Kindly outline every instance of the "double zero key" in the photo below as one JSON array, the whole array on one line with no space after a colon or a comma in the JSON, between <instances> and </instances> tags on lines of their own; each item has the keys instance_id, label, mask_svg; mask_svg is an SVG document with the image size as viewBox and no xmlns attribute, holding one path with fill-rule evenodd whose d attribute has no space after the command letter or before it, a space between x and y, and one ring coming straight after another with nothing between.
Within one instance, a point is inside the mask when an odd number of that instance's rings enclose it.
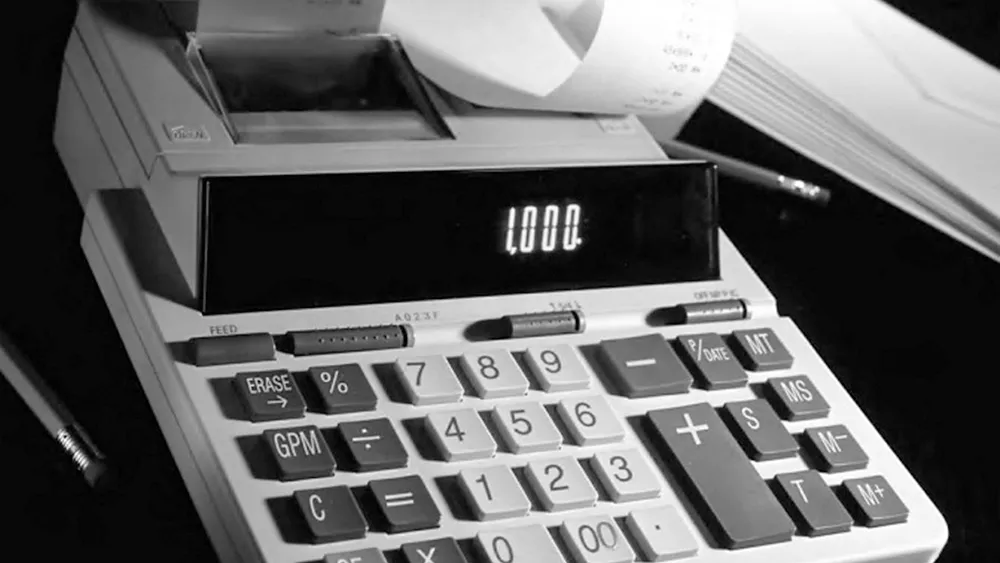
<instances>
[{"instance_id":1,"label":"double zero key","mask_svg":"<svg viewBox=\"0 0 1000 563\"><path fill-rule=\"evenodd\" d=\"M702 403L682 407L652 411L648 415L654 431L666 446L667 461L671 463L686 485L685 489L697 506L713 534L721 544L732 549L789 541L795 529L793 523L733 437L726 430L721 419L710 405Z\"/></svg>"}]
</instances>

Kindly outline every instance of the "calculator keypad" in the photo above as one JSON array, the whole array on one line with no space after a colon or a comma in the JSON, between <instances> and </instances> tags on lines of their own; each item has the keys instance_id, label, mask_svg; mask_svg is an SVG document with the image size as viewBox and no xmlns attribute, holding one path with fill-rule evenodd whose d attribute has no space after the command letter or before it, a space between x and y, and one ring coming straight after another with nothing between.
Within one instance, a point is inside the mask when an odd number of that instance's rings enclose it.
<instances>
[{"instance_id":1,"label":"calculator keypad","mask_svg":"<svg viewBox=\"0 0 1000 563\"><path fill-rule=\"evenodd\" d=\"M312 366L302 373L282 369L234 373L231 381L251 424L263 426L255 438L263 441L275 468L273 479L310 483L286 493L310 542L326 544L367 540L380 533L399 537L391 559L379 548L328 550L324 563L383 563L387 560L428 563L555 561L601 563L673 560L698 556L697 531L681 513L687 505L698 511L716 545L735 550L789 541L795 530L807 537L849 532L854 525L874 527L905 522L910 512L884 476L849 475L839 486L825 481L832 474L866 469L870 459L841 420L813 423L830 415L830 406L808 374L758 373L790 369L795 360L771 327L720 333L701 332L668 339L658 334L611 339L585 346L540 343L514 349L494 348L451 354L400 355L392 359L390 377L406 397L388 394L393 408L380 410L379 364L346 363ZM454 537L443 522L453 517L480 526L471 545L480 553L470 559L468 536ZM800 463L808 467L763 478L753 462ZM330 423L278 427L281 419L326 416ZM347 485L328 480L336 473L372 479ZM408 540L407 533L440 528L440 533ZM640 423L647 435L635 440L633 423ZM697 378L699 399L685 395ZM670 492L692 499L691 504L677 504ZM544 511L549 527L529 519ZM442 471L420 472L434 462ZM397 418L401 406L413 414ZM306 394L299 393L299 381L306 381Z\"/></svg>"}]
</instances>

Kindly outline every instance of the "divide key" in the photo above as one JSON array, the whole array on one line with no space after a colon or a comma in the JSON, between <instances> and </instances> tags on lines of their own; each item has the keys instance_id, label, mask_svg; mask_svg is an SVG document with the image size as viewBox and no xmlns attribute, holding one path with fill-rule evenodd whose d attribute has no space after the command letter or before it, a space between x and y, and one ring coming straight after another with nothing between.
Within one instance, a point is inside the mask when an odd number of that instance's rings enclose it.
<instances>
[{"instance_id":1,"label":"divide key","mask_svg":"<svg viewBox=\"0 0 1000 563\"><path fill-rule=\"evenodd\" d=\"M727 548L736 549L787 541L791 539L795 526L733 437L729 434L715 410L705 402L681 407L651 411L647 414L656 433L666 447L664 456L681 478L685 489L717 540Z\"/></svg>"}]
</instances>

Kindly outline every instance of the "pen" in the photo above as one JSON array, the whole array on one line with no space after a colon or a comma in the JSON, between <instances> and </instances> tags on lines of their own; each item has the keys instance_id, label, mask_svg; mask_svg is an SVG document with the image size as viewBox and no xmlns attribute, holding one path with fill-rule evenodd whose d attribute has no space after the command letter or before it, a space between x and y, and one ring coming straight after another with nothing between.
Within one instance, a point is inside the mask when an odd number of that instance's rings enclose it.
<instances>
[{"instance_id":1,"label":"pen","mask_svg":"<svg viewBox=\"0 0 1000 563\"><path fill-rule=\"evenodd\" d=\"M820 205L825 205L829 202L831 195L830 190L799 179L788 177L773 171L722 155L676 140L661 141L660 145L669 156L682 159L703 160L717 164L722 174L757 185L764 188L785 192Z\"/></svg>"},{"instance_id":2,"label":"pen","mask_svg":"<svg viewBox=\"0 0 1000 563\"><path fill-rule=\"evenodd\" d=\"M104 457L75 420L69 411L59 400L4 332L0 329L0 371L27 404L37 418L71 458L74 464L92 487L97 487L106 473L106 467Z\"/></svg>"}]
</instances>

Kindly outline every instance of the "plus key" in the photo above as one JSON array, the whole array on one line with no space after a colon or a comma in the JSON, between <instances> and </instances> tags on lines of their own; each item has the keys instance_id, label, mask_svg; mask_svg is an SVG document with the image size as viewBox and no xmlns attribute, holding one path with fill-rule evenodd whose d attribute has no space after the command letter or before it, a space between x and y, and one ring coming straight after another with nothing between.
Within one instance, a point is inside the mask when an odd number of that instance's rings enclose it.
<instances>
[{"instance_id":1,"label":"plus key","mask_svg":"<svg viewBox=\"0 0 1000 563\"><path fill-rule=\"evenodd\" d=\"M665 459L681 479L685 489L718 542L731 549L743 548L791 540L795 528L793 523L735 440L728 432L717 412L706 402L688 406L650 411L648 415L655 434L665 446L663 451Z\"/></svg>"}]
</instances>

